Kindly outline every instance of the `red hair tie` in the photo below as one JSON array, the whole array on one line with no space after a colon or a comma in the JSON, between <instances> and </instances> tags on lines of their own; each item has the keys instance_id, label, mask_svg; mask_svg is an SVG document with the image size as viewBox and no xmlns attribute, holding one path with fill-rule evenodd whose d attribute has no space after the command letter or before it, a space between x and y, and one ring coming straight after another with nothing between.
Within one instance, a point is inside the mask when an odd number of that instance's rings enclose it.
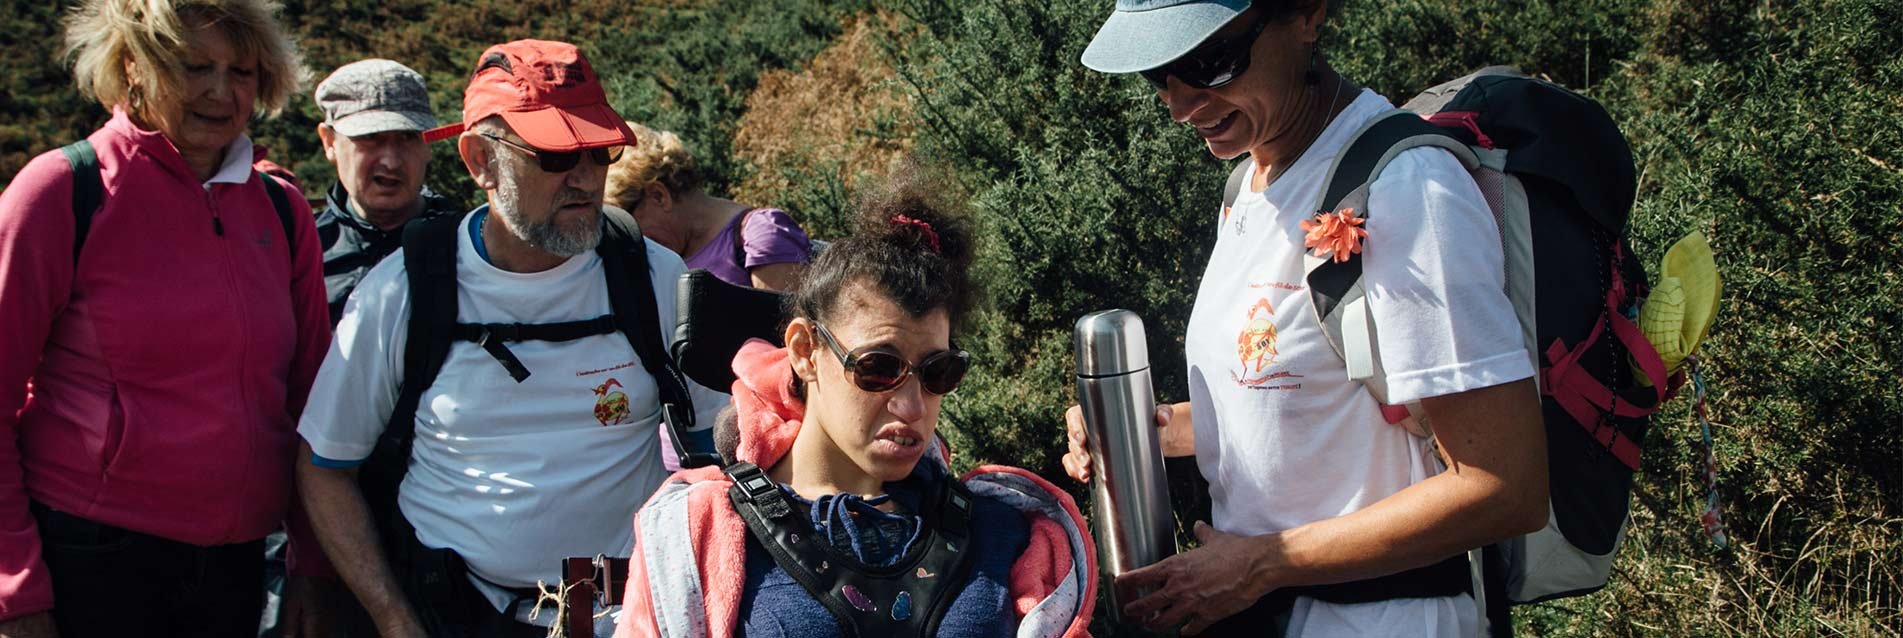
<instances>
[{"instance_id":1,"label":"red hair tie","mask_svg":"<svg viewBox=\"0 0 1903 638\"><path fill-rule=\"evenodd\" d=\"M909 225L918 228L929 244L933 253L938 254L942 253L936 232L928 222L901 214L892 216L891 222L897 225Z\"/></svg>"}]
</instances>

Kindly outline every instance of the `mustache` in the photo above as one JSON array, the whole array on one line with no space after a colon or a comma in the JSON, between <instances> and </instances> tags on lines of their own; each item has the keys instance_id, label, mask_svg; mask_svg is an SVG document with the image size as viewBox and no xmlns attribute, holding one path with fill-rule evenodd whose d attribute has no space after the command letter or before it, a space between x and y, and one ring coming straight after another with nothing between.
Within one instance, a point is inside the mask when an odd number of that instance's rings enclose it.
<instances>
[{"instance_id":1,"label":"mustache","mask_svg":"<svg viewBox=\"0 0 1903 638\"><path fill-rule=\"evenodd\" d=\"M569 188L565 188L555 197L555 206L559 207L574 204L586 204L597 203L601 201L601 193Z\"/></svg>"}]
</instances>

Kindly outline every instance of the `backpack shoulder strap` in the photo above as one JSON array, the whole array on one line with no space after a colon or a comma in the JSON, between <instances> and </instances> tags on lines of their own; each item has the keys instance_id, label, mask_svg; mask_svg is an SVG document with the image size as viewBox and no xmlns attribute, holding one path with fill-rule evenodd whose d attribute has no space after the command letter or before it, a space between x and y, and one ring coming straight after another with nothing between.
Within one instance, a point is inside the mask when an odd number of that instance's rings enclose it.
<instances>
[{"instance_id":1,"label":"backpack shoulder strap","mask_svg":"<svg viewBox=\"0 0 1903 638\"><path fill-rule=\"evenodd\" d=\"M391 424L407 430L414 427L413 415L422 394L434 381L448 355L458 314L458 294L456 278L456 259L458 235L463 217L444 216L414 221L405 227L402 240L406 275L409 286L410 304L404 360L405 367L399 404L392 415Z\"/></svg>"},{"instance_id":2,"label":"backpack shoulder strap","mask_svg":"<svg viewBox=\"0 0 1903 638\"><path fill-rule=\"evenodd\" d=\"M277 180L268 175L254 170L254 174L262 183L271 201L282 228L289 254L295 259L295 250L294 225L292 209L285 191Z\"/></svg>"},{"instance_id":3,"label":"backpack shoulder strap","mask_svg":"<svg viewBox=\"0 0 1903 638\"><path fill-rule=\"evenodd\" d=\"M413 220L405 227L402 238L402 256L409 288L410 306L403 357L404 371L397 400L370 458L359 468L359 482L370 512L384 533L386 549L394 543L406 543L410 540L399 536L408 533L400 521L396 502L398 489L408 469L415 426L415 416L422 394L433 384L450 352L457 315L456 251L462 216L447 215Z\"/></svg>"},{"instance_id":4,"label":"backpack shoulder strap","mask_svg":"<svg viewBox=\"0 0 1903 638\"><path fill-rule=\"evenodd\" d=\"M103 202L104 188L97 153L89 140L82 139L60 149L72 170L72 201L75 226L73 251L76 266L94 215Z\"/></svg>"},{"instance_id":5,"label":"backpack shoulder strap","mask_svg":"<svg viewBox=\"0 0 1903 638\"><path fill-rule=\"evenodd\" d=\"M618 209L603 208L604 234L596 250L602 259L615 323L633 348L659 389L662 419L670 434L683 469L720 465L720 459L714 444L711 425L697 427L686 381L667 352L662 336L657 300L650 274L646 243L633 217Z\"/></svg>"},{"instance_id":6,"label":"backpack shoulder strap","mask_svg":"<svg viewBox=\"0 0 1903 638\"><path fill-rule=\"evenodd\" d=\"M1251 160L1251 155L1244 155L1235 165L1230 174L1225 185L1224 196L1221 212L1225 212L1232 207L1238 199L1246 178Z\"/></svg>"},{"instance_id":7,"label":"backpack shoulder strap","mask_svg":"<svg viewBox=\"0 0 1903 638\"><path fill-rule=\"evenodd\" d=\"M1369 188L1389 163L1405 151L1430 146L1446 149L1471 170L1479 165L1478 157L1464 143L1414 113L1396 109L1369 122L1357 132L1330 168L1317 213L1352 208L1366 218L1373 214L1367 210ZM1306 277L1327 342L1344 358L1351 379L1368 381L1378 400L1386 404L1385 384L1376 371L1378 364L1373 347L1375 330L1361 286L1362 266L1360 254L1352 254L1344 261L1316 260Z\"/></svg>"},{"instance_id":8,"label":"backpack shoulder strap","mask_svg":"<svg viewBox=\"0 0 1903 638\"><path fill-rule=\"evenodd\" d=\"M1334 211L1349 203L1345 201L1350 195L1369 186L1393 159L1406 151L1425 146L1444 148L1471 170L1479 165L1479 158L1464 142L1413 112L1395 109L1371 121L1359 130L1331 167L1318 211Z\"/></svg>"}]
</instances>

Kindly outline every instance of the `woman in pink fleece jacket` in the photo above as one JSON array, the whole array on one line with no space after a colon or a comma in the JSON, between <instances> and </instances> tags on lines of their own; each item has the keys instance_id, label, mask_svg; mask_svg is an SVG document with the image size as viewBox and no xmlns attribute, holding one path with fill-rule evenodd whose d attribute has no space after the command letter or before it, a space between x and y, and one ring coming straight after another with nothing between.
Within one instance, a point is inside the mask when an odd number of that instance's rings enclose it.
<instances>
[{"instance_id":1,"label":"woman in pink fleece jacket","mask_svg":"<svg viewBox=\"0 0 1903 638\"><path fill-rule=\"evenodd\" d=\"M857 232L818 255L793 295L784 349L756 340L745 345L735 359L733 423L739 438L732 466L684 471L670 478L636 516L636 544L617 635L672 638L797 636L1084 637L1095 596L1095 551L1076 507L1068 496L1026 470L988 465L956 478L948 470L946 450L935 434L942 398L961 382L970 358L950 338L969 305L970 238L962 220L933 208L917 181L905 181L867 209Z\"/></svg>"},{"instance_id":2,"label":"woman in pink fleece jacket","mask_svg":"<svg viewBox=\"0 0 1903 638\"><path fill-rule=\"evenodd\" d=\"M238 635L256 631L262 599L262 538L281 523L290 499L295 415L327 347L329 335L320 254L310 211L300 195L287 187L288 219L279 216L262 177L251 169L256 151L244 131L256 114L278 112L297 89L299 66L294 47L263 0L90 0L67 18L67 37L80 89L113 110L112 120L88 137L103 195L96 209L76 210L75 198L94 171L79 170L58 150L36 157L0 195L0 392L0 636L101 636Z\"/></svg>"}]
</instances>

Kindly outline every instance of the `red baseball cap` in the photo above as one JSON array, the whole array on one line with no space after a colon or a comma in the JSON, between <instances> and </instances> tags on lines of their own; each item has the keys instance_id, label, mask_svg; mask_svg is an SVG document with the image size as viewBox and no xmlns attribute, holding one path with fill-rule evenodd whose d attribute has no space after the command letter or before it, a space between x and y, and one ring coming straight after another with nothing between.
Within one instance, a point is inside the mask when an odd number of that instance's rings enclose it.
<instances>
[{"instance_id":1,"label":"red baseball cap","mask_svg":"<svg viewBox=\"0 0 1903 638\"><path fill-rule=\"evenodd\" d=\"M482 54L464 94L463 123L471 125L493 115L500 115L514 132L535 148L557 152L635 144L636 136L609 104L599 79L584 55L572 44L551 41L519 40L490 47Z\"/></svg>"}]
</instances>

